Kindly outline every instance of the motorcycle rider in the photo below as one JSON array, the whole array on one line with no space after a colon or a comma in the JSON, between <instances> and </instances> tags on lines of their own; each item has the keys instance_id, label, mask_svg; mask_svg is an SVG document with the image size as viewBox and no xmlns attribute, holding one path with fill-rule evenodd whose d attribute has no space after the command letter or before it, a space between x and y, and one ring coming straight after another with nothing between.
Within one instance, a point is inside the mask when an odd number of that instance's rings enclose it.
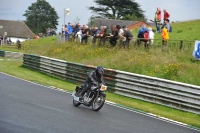
<instances>
[{"instance_id":1,"label":"motorcycle rider","mask_svg":"<svg viewBox=\"0 0 200 133\"><path fill-rule=\"evenodd\" d=\"M86 80L83 85L82 84L83 89L80 95L80 98L82 98L87 90L91 88L93 86L102 86L100 85L104 84L103 76L104 70L102 66L97 66L97 68L89 73L86 79Z\"/></svg>"}]
</instances>

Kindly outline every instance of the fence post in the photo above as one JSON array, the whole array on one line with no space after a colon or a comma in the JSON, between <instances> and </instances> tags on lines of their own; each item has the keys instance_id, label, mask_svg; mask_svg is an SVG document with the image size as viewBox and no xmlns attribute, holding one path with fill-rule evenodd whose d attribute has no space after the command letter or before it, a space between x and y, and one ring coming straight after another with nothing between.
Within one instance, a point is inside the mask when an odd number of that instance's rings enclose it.
<instances>
[{"instance_id":1,"label":"fence post","mask_svg":"<svg viewBox=\"0 0 200 133\"><path fill-rule=\"evenodd\" d=\"M164 47L164 39L162 39L162 51Z\"/></svg>"},{"instance_id":2,"label":"fence post","mask_svg":"<svg viewBox=\"0 0 200 133\"><path fill-rule=\"evenodd\" d=\"M183 40L180 41L180 45L179 49L182 50L183 46Z\"/></svg>"},{"instance_id":3,"label":"fence post","mask_svg":"<svg viewBox=\"0 0 200 133\"><path fill-rule=\"evenodd\" d=\"M140 38L138 38L137 41L137 46L139 46L141 42L140 43Z\"/></svg>"}]
</instances>

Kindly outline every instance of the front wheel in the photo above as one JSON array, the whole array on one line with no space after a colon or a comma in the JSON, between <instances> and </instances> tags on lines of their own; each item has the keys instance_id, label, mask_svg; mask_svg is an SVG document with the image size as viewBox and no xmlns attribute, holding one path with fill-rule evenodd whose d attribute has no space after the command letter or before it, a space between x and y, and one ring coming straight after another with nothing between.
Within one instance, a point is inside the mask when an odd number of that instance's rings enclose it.
<instances>
[{"instance_id":1,"label":"front wheel","mask_svg":"<svg viewBox=\"0 0 200 133\"><path fill-rule=\"evenodd\" d=\"M73 104L76 108L77 107L81 104L79 101L76 101L73 97Z\"/></svg>"},{"instance_id":2,"label":"front wheel","mask_svg":"<svg viewBox=\"0 0 200 133\"><path fill-rule=\"evenodd\" d=\"M78 94L81 92L78 93L78 92L75 93L74 91L72 95L73 97L73 105L77 107L81 104L77 98L78 98Z\"/></svg>"},{"instance_id":3,"label":"front wheel","mask_svg":"<svg viewBox=\"0 0 200 133\"><path fill-rule=\"evenodd\" d=\"M105 100L105 96L101 95L99 95L99 96L95 98L92 104L92 110L94 111L98 111L103 107Z\"/></svg>"}]
</instances>

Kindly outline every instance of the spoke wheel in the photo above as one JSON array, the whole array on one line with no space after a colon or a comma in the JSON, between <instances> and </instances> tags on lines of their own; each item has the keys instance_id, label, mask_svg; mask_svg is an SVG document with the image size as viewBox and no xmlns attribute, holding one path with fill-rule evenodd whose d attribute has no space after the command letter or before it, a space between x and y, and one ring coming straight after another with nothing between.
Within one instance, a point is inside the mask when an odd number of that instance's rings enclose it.
<instances>
[{"instance_id":1,"label":"spoke wheel","mask_svg":"<svg viewBox=\"0 0 200 133\"><path fill-rule=\"evenodd\" d=\"M73 105L77 107L81 104L78 100L77 102L73 97ZM75 96L77 96L77 93L75 93Z\"/></svg>"},{"instance_id":2,"label":"spoke wheel","mask_svg":"<svg viewBox=\"0 0 200 133\"><path fill-rule=\"evenodd\" d=\"M99 95L99 97L95 98L95 99L92 104L92 110L95 111L99 111L103 106L105 101L105 97L103 95Z\"/></svg>"}]
</instances>

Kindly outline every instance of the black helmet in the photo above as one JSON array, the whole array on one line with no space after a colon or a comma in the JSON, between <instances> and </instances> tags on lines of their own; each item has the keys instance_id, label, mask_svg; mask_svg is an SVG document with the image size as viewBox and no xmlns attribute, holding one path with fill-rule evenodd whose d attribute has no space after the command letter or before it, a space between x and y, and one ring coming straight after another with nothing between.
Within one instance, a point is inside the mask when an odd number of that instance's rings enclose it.
<instances>
[{"instance_id":1,"label":"black helmet","mask_svg":"<svg viewBox=\"0 0 200 133\"><path fill-rule=\"evenodd\" d=\"M104 70L102 66L98 66L96 69L96 72L100 75L102 75L104 72Z\"/></svg>"}]
</instances>

